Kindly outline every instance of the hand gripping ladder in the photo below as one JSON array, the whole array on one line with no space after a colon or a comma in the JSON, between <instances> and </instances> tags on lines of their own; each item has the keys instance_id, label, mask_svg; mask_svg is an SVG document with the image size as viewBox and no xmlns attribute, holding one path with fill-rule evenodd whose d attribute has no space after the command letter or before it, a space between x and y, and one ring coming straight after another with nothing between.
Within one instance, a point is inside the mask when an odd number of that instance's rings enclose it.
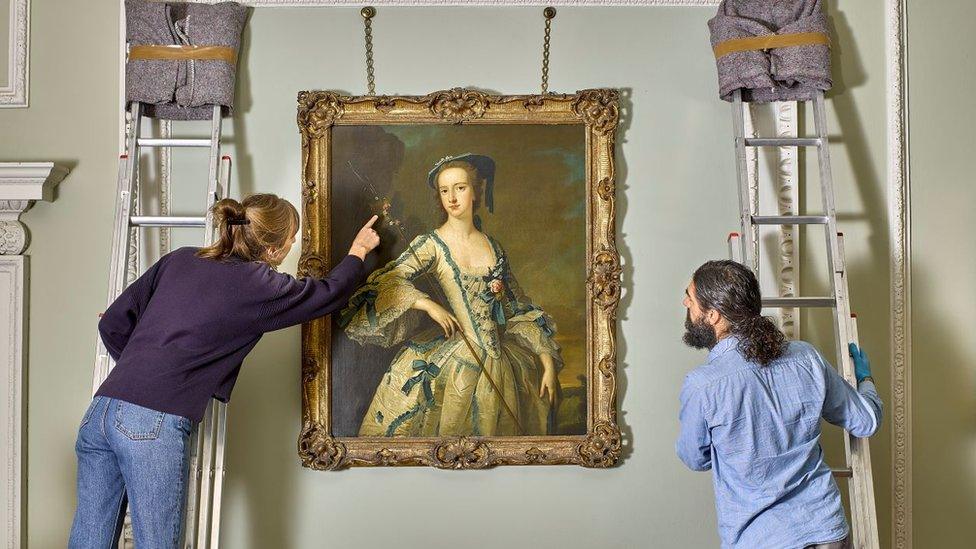
<instances>
[{"instance_id":1,"label":"hand gripping ladder","mask_svg":"<svg viewBox=\"0 0 976 549\"><path fill-rule=\"evenodd\" d=\"M230 156L220 157L221 107L216 104L213 109L210 138L189 139L183 138L150 138L141 136L143 104L135 102L130 106L125 151L120 160L108 293L108 306L118 297L139 269L138 246L138 229L154 227L204 227L204 245L211 244L214 233L212 209L215 202L227 192L230 172ZM208 148L210 152L205 216L193 217L132 215L138 207L140 154L143 148L187 148ZM202 549L218 547L226 424L226 404L212 400L201 423L194 429L190 444L189 482L184 530L184 547ZM96 392L115 364L101 340L97 337L92 393Z\"/></svg>"},{"instance_id":2,"label":"hand gripping ladder","mask_svg":"<svg viewBox=\"0 0 976 549\"><path fill-rule=\"evenodd\" d=\"M774 308L813 307L829 307L834 309L834 331L838 366L843 377L852 385L856 386L854 370L848 349L848 342L858 343L856 320L850 311L842 234L837 229L823 92L817 94L812 100L817 137L783 138L746 137L745 132L745 110L740 91L735 91L733 97L733 123L740 211L741 239L737 233L731 233L729 244L732 257L759 273L759 225L824 225L828 264L831 275L831 297L763 297L763 306ZM749 189L746 151L748 147L816 147L818 155L823 215L788 215L766 216L758 215L758 195L753 201ZM869 444L867 438L858 438L845 431L845 453L847 465L844 469L833 469L835 477L849 477L849 486L854 547L858 549L879 549L878 531Z\"/></svg>"}]
</instances>

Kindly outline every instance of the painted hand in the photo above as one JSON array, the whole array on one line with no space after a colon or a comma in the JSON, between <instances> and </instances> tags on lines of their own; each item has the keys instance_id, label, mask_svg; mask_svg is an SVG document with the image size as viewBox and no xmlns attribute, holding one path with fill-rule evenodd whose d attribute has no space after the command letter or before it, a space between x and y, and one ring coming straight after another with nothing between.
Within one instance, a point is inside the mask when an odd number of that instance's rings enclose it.
<instances>
[{"instance_id":1,"label":"painted hand","mask_svg":"<svg viewBox=\"0 0 976 549\"><path fill-rule=\"evenodd\" d=\"M429 299L422 299L417 302L414 307L427 313L433 321L442 327L447 338L452 337L456 331L463 331L457 318L437 303Z\"/></svg>"},{"instance_id":2,"label":"painted hand","mask_svg":"<svg viewBox=\"0 0 976 549\"><path fill-rule=\"evenodd\" d=\"M857 382L860 383L866 378L871 376L871 370L868 358L865 352L857 347L855 343L849 343L849 351L850 355L853 359L855 367L855 374Z\"/></svg>"},{"instance_id":3,"label":"painted hand","mask_svg":"<svg viewBox=\"0 0 976 549\"><path fill-rule=\"evenodd\" d=\"M540 356L544 371L540 384L539 398L547 398L550 405L554 405L559 397L561 390L560 384L558 380L558 376L551 355L544 354Z\"/></svg>"},{"instance_id":4,"label":"painted hand","mask_svg":"<svg viewBox=\"0 0 976 549\"><path fill-rule=\"evenodd\" d=\"M367 254L378 246L380 242L379 235L372 227L379 217L374 214L370 219L360 230L355 237L348 254L364 259Z\"/></svg>"}]
</instances>

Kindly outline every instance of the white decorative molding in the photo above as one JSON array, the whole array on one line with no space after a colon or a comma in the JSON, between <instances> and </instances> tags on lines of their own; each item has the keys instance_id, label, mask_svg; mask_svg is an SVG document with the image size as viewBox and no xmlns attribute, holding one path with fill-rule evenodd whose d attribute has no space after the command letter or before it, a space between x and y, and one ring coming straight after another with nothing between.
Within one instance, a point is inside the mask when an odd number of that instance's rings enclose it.
<instances>
[{"instance_id":1,"label":"white decorative molding","mask_svg":"<svg viewBox=\"0 0 976 549\"><path fill-rule=\"evenodd\" d=\"M7 48L5 54L8 58L6 78L0 86L0 108L26 108L28 104L29 72L29 28L30 0L9 0L9 23Z\"/></svg>"},{"instance_id":2,"label":"white decorative molding","mask_svg":"<svg viewBox=\"0 0 976 549\"><path fill-rule=\"evenodd\" d=\"M760 212L760 204L776 203L776 215L795 215L798 205L799 172L797 147L778 147L774 149L763 149L751 147L746 149L746 176L749 187L750 211L755 215L770 215L769 207L763 206L764 211ZM760 232L759 226L749 242L755 251L757 273L763 288L777 287L779 296L792 297L796 295L799 267L799 250L796 226L780 225L775 235ZM748 137L797 137L797 102L749 103L744 104L744 134ZM774 318L789 339L799 339L799 317L797 308L765 309L764 314Z\"/></svg>"},{"instance_id":3,"label":"white decorative molding","mask_svg":"<svg viewBox=\"0 0 976 549\"><path fill-rule=\"evenodd\" d=\"M53 197L53 189L64 177L68 172L67 168L57 166L52 162L0 162L0 200L11 200L50 201Z\"/></svg>"},{"instance_id":4,"label":"white decorative molding","mask_svg":"<svg viewBox=\"0 0 976 549\"><path fill-rule=\"evenodd\" d=\"M0 454L3 466L0 477L0 522L3 526L0 536L0 548L17 549L26 545L26 504L23 493L26 463L24 442L26 410L24 376L26 358L24 350L27 315L27 256L21 255L29 243L29 233L18 217L38 200L49 201L53 199L54 188L69 171L51 162L0 162L0 337L5 343L6 352L0 353L0 380L3 397L0 402Z\"/></svg>"},{"instance_id":5,"label":"white decorative molding","mask_svg":"<svg viewBox=\"0 0 976 549\"><path fill-rule=\"evenodd\" d=\"M172 205L172 184L171 180L172 166L171 148L160 148L159 199L160 216L169 216ZM159 256L164 255L171 252L171 228L165 227L160 229L159 236ZM159 132L161 138L167 139L172 137L172 122L168 120L160 120Z\"/></svg>"},{"instance_id":6,"label":"white decorative molding","mask_svg":"<svg viewBox=\"0 0 976 549\"><path fill-rule=\"evenodd\" d=\"M68 172L67 168L56 166L51 162L0 162L0 255L14 255L22 253L29 243L29 235L24 224L19 221L20 215L32 206L35 200L51 201L53 197L54 188Z\"/></svg>"},{"instance_id":7,"label":"white decorative molding","mask_svg":"<svg viewBox=\"0 0 976 549\"><path fill-rule=\"evenodd\" d=\"M907 71L906 0L885 0L886 42L886 86L887 166L891 260L891 340L892 502L892 547L896 549L911 549L913 544L912 525L912 430L911 391L911 258L910 185Z\"/></svg>"},{"instance_id":8,"label":"white decorative molding","mask_svg":"<svg viewBox=\"0 0 976 549\"><path fill-rule=\"evenodd\" d=\"M24 421L26 417L24 374L24 351L26 316L25 300L27 295L26 256L0 256L0 336L3 340L5 351L0 354L0 377L3 395L0 408L0 458L2 462L0 473L0 529L3 533L0 543L4 549L17 549L26 546L26 502L24 498L26 455Z\"/></svg>"},{"instance_id":9,"label":"white decorative molding","mask_svg":"<svg viewBox=\"0 0 976 549\"><path fill-rule=\"evenodd\" d=\"M776 170L778 215L798 215L799 189L798 147L776 147ZM779 249L777 267L779 271L779 295L786 297L797 297L799 262L798 226L792 225L782 225L779 229ZM798 102L778 102L773 105L775 132L777 138L794 138L798 136ZM780 312L783 332L790 339L798 339L800 335L799 310L795 308L782 308Z\"/></svg>"}]
</instances>

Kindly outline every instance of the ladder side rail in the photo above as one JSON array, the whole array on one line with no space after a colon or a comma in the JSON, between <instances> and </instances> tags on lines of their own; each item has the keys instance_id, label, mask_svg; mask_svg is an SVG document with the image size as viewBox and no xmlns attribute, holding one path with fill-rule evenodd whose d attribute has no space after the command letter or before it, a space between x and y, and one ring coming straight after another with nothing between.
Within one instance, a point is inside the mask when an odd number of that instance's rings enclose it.
<instances>
[{"instance_id":1,"label":"ladder side rail","mask_svg":"<svg viewBox=\"0 0 976 549\"><path fill-rule=\"evenodd\" d=\"M221 160L220 153L220 141L222 128L221 105L214 105L213 109L211 129L211 144L209 161L208 180L207 208L205 213L206 219L204 238L204 245L211 245L214 235L213 213L212 210L217 199L219 170Z\"/></svg>"},{"instance_id":2,"label":"ladder side rail","mask_svg":"<svg viewBox=\"0 0 976 549\"><path fill-rule=\"evenodd\" d=\"M216 415L216 433L212 482L213 481L211 511L210 539L209 548L214 549L219 548L219 541L221 518L222 488L223 486L226 434L227 404L222 402L215 402Z\"/></svg>"},{"instance_id":3,"label":"ladder side rail","mask_svg":"<svg viewBox=\"0 0 976 549\"><path fill-rule=\"evenodd\" d=\"M823 94L819 93L814 100L814 109L816 130L822 144L818 148L819 170L823 209L823 213L827 218L825 237L832 292L837 300L837 314L835 318L835 339L838 357L837 366L843 376L849 381L853 381L853 365L846 347L851 340L849 324L850 310L848 299L845 274L846 268L844 258L839 246L830 159Z\"/></svg>"},{"instance_id":4,"label":"ladder side rail","mask_svg":"<svg viewBox=\"0 0 976 549\"><path fill-rule=\"evenodd\" d=\"M188 520L195 523L195 535L190 544L198 549L207 549L212 532L212 511L215 476L214 466L215 454L215 430L220 431L223 426L219 425L221 414L218 409L223 404L211 399L207 407L204 419L198 427L196 435L201 439L199 446L201 451L196 457L196 462L199 469L199 483L196 488L197 494L197 505L195 509L195 516L188 516ZM211 145L209 159L207 201L207 207L205 215L204 246L213 242L214 233L213 206L217 199L218 183L218 172L220 164L220 140L222 128L221 105L213 105L211 135Z\"/></svg>"},{"instance_id":5,"label":"ladder side rail","mask_svg":"<svg viewBox=\"0 0 976 549\"><path fill-rule=\"evenodd\" d=\"M816 132L821 141L818 151L823 212L828 218L825 234L832 289L837 302L834 320L835 341L837 349L837 365L844 378L856 388L853 364L847 347L849 342L854 342L847 283L845 258L843 252L842 239L836 225L836 216L823 93L819 93L814 99L814 109ZM875 504L874 504L873 481L868 440L855 437L845 432L845 452L852 475L849 485L854 546L859 549L879 549L879 544Z\"/></svg>"},{"instance_id":6,"label":"ladder side rail","mask_svg":"<svg viewBox=\"0 0 976 549\"><path fill-rule=\"evenodd\" d=\"M844 258L839 245L831 167L830 163L825 110L823 96L819 93L813 100L815 130L820 140L820 144L817 148L822 208L827 221L824 231L825 244L831 292L835 300L835 313L833 319L836 365L837 370L848 383L854 384L853 366L846 347L851 340L849 330L850 310L846 288ZM851 447L849 437L844 436L846 464L851 466Z\"/></svg>"},{"instance_id":7,"label":"ladder side rail","mask_svg":"<svg viewBox=\"0 0 976 549\"><path fill-rule=\"evenodd\" d=\"M141 103L134 101L130 107L131 124L126 137L126 153L121 159L119 170L116 201L116 214L113 227L112 250L109 271L109 283L106 301L106 310L124 290L128 259L127 255L131 237L128 220L133 206L133 193L139 167L139 150L136 143L141 127ZM115 364L98 334L96 340L96 362L93 374L92 395L96 392Z\"/></svg>"},{"instance_id":8,"label":"ladder side rail","mask_svg":"<svg viewBox=\"0 0 976 549\"><path fill-rule=\"evenodd\" d=\"M226 440L227 403L221 402L215 402L217 414L216 419L216 433L213 468L211 505L210 548L215 549L219 547L220 526L223 482L225 473L224 464ZM230 178L231 160L230 156L223 156L220 162L221 170L216 192L211 195L214 199L228 196L230 187Z\"/></svg>"},{"instance_id":9,"label":"ladder side rail","mask_svg":"<svg viewBox=\"0 0 976 549\"><path fill-rule=\"evenodd\" d=\"M870 451L869 439L855 437L849 432L845 432L845 448L847 452L847 466L852 472L849 484L854 547L868 549L880 549L877 519L877 510L873 482L873 470ZM846 318L850 331L851 341L860 347L856 317L849 313ZM844 256L845 252L843 235L838 233L837 240L840 253ZM842 276L842 284L847 288L846 271ZM857 383L854 379L849 381L856 389ZM844 352L850 354L845 346Z\"/></svg>"},{"instance_id":10,"label":"ladder side rail","mask_svg":"<svg viewBox=\"0 0 976 549\"><path fill-rule=\"evenodd\" d=\"M216 401L212 400L207 407L203 420L198 427L199 435L202 439L201 474L201 482L199 490L197 513L196 549L207 549L210 535L210 524L212 497L213 473L213 459L214 437L216 409Z\"/></svg>"},{"instance_id":11,"label":"ladder side rail","mask_svg":"<svg viewBox=\"0 0 976 549\"><path fill-rule=\"evenodd\" d=\"M120 214L123 202L131 197L127 181L128 169L128 155L122 155L120 159L117 181L116 210L113 232L112 251L111 250L109 282L107 289L107 302L106 309L113 303L116 290L114 272L117 263L116 252L118 244L123 238L119 231L129 232L124 228L124 217ZM93 373L91 394L94 396L102 383L106 378L111 367L112 359L99 333L96 331L95 365ZM123 227L118 226L121 220Z\"/></svg>"},{"instance_id":12,"label":"ladder side rail","mask_svg":"<svg viewBox=\"0 0 976 549\"><path fill-rule=\"evenodd\" d=\"M733 126L740 213L740 244L742 248L741 256L744 264L754 271L758 275L758 260L752 245L755 230L752 221L751 202L748 186L747 158L745 145L744 112L744 104L741 97L741 90L735 90L733 94L732 110L733 114Z\"/></svg>"},{"instance_id":13,"label":"ladder side rail","mask_svg":"<svg viewBox=\"0 0 976 549\"><path fill-rule=\"evenodd\" d=\"M200 506L199 495L203 472L200 465L203 452L203 438L201 434L201 423L194 428L190 438L190 450L188 470L188 483L185 506L183 536L183 548L195 548L198 522L197 518Z\"/></svg>"}]
</instances>

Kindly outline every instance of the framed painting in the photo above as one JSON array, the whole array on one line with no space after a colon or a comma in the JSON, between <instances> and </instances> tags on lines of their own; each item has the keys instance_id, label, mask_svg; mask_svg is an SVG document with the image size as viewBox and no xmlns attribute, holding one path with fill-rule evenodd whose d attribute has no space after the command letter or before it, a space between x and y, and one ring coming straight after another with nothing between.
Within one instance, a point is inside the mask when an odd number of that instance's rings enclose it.
<instances>
[{"instance_id":1,"label":"framed painting","mask_svg":"<svg viewBox=\"0 0 976 549\"><path fill-rule=\"evenodd\" d=\"M298 97L298 123L302 139L303 228L299 276L322 276L346 254L355 232L374 213L382 243L367 259L368 277L343 310L302 326L302 428L298 444L300 458L306 467L329 470L355 466L423 465L461 469L513 464L573 464L607 468L618 460L622 441L616 419L616 311L620 295L620 263L615 241L614 137L620 116L616 90L596 89L565 95L499 96L468 89L452 89L421 96L350 97L327 91L301 92Z\"/></svg>"}]
</instances>

